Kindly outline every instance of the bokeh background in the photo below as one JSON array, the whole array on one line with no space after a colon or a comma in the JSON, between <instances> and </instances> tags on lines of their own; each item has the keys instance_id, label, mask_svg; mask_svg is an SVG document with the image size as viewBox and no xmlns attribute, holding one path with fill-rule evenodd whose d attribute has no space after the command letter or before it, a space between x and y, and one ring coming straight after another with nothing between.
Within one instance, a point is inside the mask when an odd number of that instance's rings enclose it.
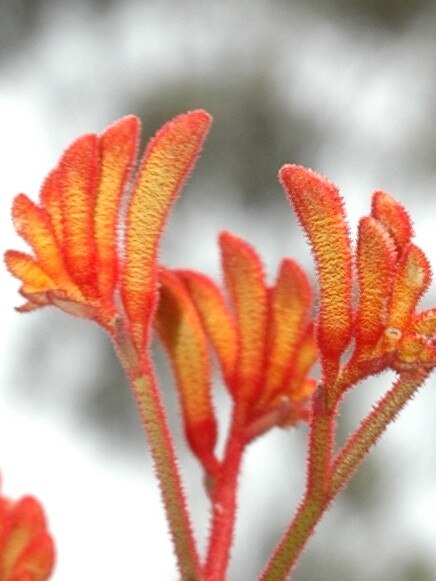
<instances>
[{"instance_id":1,"label":"bokeh background","mask_svg":"<svg viewBox=\"0 0 436 581\"><path fill-rule=\"evenodd\" d=\"M397 0L186 0L182 2L153 0L0 0L0 229L1 249L25 247L13 232L9 217L12 197L22 190L35 199L41 182L67 145L83 132L99 131L120 116L131 112L142 117L144 142L165 120L182 111L203 106L216 118L203 155L172 216L162 247L162 260L169 265L197 268L220 277L215 235L224 228L245 237L260 250L271 278L282 255L297 257L314 276L309 252L275 176L283 162L303 163L327 175L342 188L354 236L358 217L368 212L371 191L384 188L406 204L415 220L417 239L435 266L436 110L436 1L401 2ZM149 579L166 581L177 579L162 508L133 401L107 338L94 326L50 309L22 317L15 313L18 283L1 269L0 323L0 466L5 494L15 497L31 492L43 501L59 548L55 581ZM433 376L388 433L320 526L303 555L295 581L421 581L436 580L436 382ZM288 432L276 430L253 445L245 459L235 551L229 579L236 581L254 580L295 508L303 488L305 427ZM186 486L202 548L208 527L200 473L180 437L177 401L164 357L155 350L184 473ZM388 375L362 385L346 400L341 417L342 440L393 379ZM229 402L218 380L214 399L225 425ZM436 295L434 284L423 304L434 306Z\"/></svg>"}]
</instances>

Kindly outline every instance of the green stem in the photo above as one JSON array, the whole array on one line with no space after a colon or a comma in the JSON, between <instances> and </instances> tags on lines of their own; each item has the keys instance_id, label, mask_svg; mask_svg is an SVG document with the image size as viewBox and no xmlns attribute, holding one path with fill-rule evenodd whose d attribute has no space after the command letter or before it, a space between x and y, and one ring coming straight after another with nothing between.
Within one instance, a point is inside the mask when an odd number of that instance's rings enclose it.
<instances>
[{"instance_id":1,"label":"green stem","mask_svg":"<svg viewBox=\"0 0 436 581\"><path fill-rule=\"evenodd\" d=\"M312 417L310 425L308 458L307 487L306 495L295 516L281 540L261 577L262 581L277 581L285 578L297 561L305 545L330 501L328 494L329 490L333 447L333 437L335 429L336 415L336 406L332 409L327 407L326 391L322 383L313 396Z\"/></svg>"},{"instance_id":2,"label":"green stem","mask_svg":"<svg viewBox=\"0 0 436 581\"><path fill-rule=\"evenodd\" d=\"M421 369L409 374L401 375L390 391L386 394L362 422L359 428L350 437L336 458L330 472L330 476L325 484L324 495L320 495L314 498L309 489L293 520L275 550L260 579L264 581L280 581L285 579L295 565L301 553L320 519L338 493L347 483L363 460L366 455L387 427L395 418L421 385L428 375L428 371ZM327 440L326 447L331 446ZM323 432L318 431L320 438ZM312 451L309 455L309 463L312 453Z\"/></svg>"},{"instance_id":3,"label":"green stem","mask_svg":"<svg viewBox=\"0 0 436 581\"><path fill-rule=\"evenodd\" d=\"M114 340L115 348L131 384L148 443L150 448L161 492L178 564L180 574L183 581L198 581L202 578L201 567L190 520L172 439L160 392L156 383L155 375L150 364L147 360L138 361L135 351L126 335L119 328Z\"/></svg>"},{"instance_id":4,"label":"green stem","mask_svg":"<svg viewBox=\"0 0 436 581\"><path fill-rule=\"evenodd\" d=\"M428 376L428 371L421 369L409 374L403 373L397 380L391 389L386 393L363 421L355 432L350 436L337 456L333 466L331 490L334 496L345 485L361 463L370 449L377 441L390 423L395 420L398 414L419 388Z\"/></svg>"},{"instance_id":5,"label":"green stem","mask_svg":"<svg viewBox=\"0 0 436 581\"><path fill-rule=\"evenodd\" d=\"M197 581L201 579L201 569L190 522L185 497L172 441L168 428L164 409L162 405L160 393L152 377L142 376L132 382L133 389L154 461L156 473L160 486L164 504L181 575L183 581Z\"/></svg>"},{"instance_id":6,"label":"green stem","mask_svg":"<svg viewBox=\"0 0 436 581\"><path fill-rule=\"evenodd\" d=\"M291 524L276 549L272 558L260 578L263 581L279 581L284 580L299 557L307 541L313 532L315 526L320 519L327 506L326 502L321 499L315 500L309 496L306 496L300 506Z\"/></svg>"},{"instance_id":7,"label":"green stem","mask_svg":"<svg viewBox=\"0 0 436 581\"><path fill-rule=\"evenodd\" d=\"M224 581L227 570L233 538L237 506L237 484L245 443L245 439L237 413L235 412L223 461L218 475L211 492L211 496L213 504L210 535L206 560L204 578L208 581Z\"/></svg>"}]
</instances>

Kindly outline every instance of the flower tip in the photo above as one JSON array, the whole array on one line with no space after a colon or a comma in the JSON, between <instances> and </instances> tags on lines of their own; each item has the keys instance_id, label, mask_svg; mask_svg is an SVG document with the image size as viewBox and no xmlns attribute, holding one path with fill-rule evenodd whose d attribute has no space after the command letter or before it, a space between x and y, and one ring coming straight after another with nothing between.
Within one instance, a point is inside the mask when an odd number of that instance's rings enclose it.
<instances>
[{"instance_id":1,"label":"flower tip","mask_svg":"<svg viewBox=\"0 0 436 581\"><path fill-rule=\"evenodd\" d=\"M287 190L292 187L313 186L315 183L327 187L337 189L332 182L322 175L307 167L295 164L285 164L280 169L278 173L279 180L283 187Z\"/></svg>"},{"instance_id":2,"label":"flower tip","mask_svg":"<svg viewBox=\"0 0 436 581\"><path fill-rule=\"evenodd\" d=\"M190 128L191 132L195 133L198 131L204 138L208 132L214 118L206 111L202 109L195 109L197 110L188 111L179 115L178 115L168 122L164 127L167 128L171 125L183 124L185 122Z\"/></svg>"}]
</instances>

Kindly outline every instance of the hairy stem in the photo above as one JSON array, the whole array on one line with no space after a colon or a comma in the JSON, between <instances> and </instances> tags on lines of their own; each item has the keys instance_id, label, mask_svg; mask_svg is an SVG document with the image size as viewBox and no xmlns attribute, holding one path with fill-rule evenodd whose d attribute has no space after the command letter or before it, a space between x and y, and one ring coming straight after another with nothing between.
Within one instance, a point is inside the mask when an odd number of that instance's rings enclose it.
<instances>
[{"instance_id":1,"label":"hairy stem","mask_svg":"<svg viewBox=\"0 0 436 581\"><path fill-rule=\"evenodd\" d=\"M237 414L235 412L224 457L218 476L211 492L211 496L213 505L212 509L211 530L205 567L205 580L210 581L224 581L230 557L231 546L232 546L237 506L237 484L245 442L244 434Z\"/></svg>"},{"instance_id":2,"label":"hairy stem","mask_svg":"<svg viewBox=\"0 0 436 581\"><path fill-rule=\"evenodd\" d=\"M202 579L200 562L193 534L172 438L169 430L168 423L162 400L161 394L156 383L155 375L148 360L138 360L129 340L119 327L114 343L117 353L130 380L136 402L154 463L155 471L160 487L167 518L176 555L180 574L183 581L198 581Z\"/></svg>"},{"instance_id":3,"label":"hairy stem","mask_svg":"<svg viewBox=\"0 0 436 581\"><path fill-rule=\"evenodd\" d=\"M201 578L199 561L187 508L181 480L171 437L168 429L166 417L162 404L160 394L152 377L144 376L132 381L135 398L138 406L154 461L156 474L159 482L181 575L184 581L197 581Z\"/></svg>"},{"instance_id":4,"label":"hairy stem","mask_svg":"<svg viewBox=\"0 0 436 581\"><path fill-rule=\"evenodd\" d=\"M331 491L334 495L345 485L361 463L370 449L377 441L390 423L395 420L398 414L422 384L428 375L428 371L421 369L409 374L403 373L397 380L393 386L381 399L360 425L358 429L351 435L337 456L333 466Z\"/></svg>"},{"instance_id":5,"label":"hairy stem","mask_svg":"<svg viewBox=\"0 0 436 581\"><path fill-rule=\"evenodd\" d=\"M336 417L336 406L332 409L327 407L326 390L321 383L313 396L312 415L310 424L307 466L307 487L306 494L287 530L278 545L271 559L261 577L262 581L275 581L284 579L295 564L329 502L329 491L331 467L333 450L333 439Z\"/></svg>"},{"instance_id":6,"label":"hairy stem","mask_svg":"<svg viewBox=\"0 0 436 581\"><path fill-rule=\"evenodd\" d=\"M421 369L408 374L402 374L392 388L379 402L363 421L358 429L353 433L337 456L331 468L328 480L325 484L324 495L319 494L314 498L309 488L293 520L275 550L261 577L261 581L280 581L285 579L295 565L302 551L313 532L314 528L337 494L348 482L369 451L390 423L395 420L398 414L412 397L428 375L428 371ZM320 440L316 446L322 446L323 431L318 431ZM330 448L331 443L326 439L325 444L326 448ZM313 452L309 452L309 461Z\"/></svg>"},{"instance_id":7,"label":"hairy stem","mask_svg":"<svg viewBox=\"0 0 436 581\"><path fill-rule=\"evenodd\" d=\"M335 430L336 418L336 407L330 408L327 407L327 395L324 387L321 383L313 396L312 411L312 415L310 423L309 438L309 446L307 462L307 494L314 498L323 497L326 492L326 488L330 474L333 452L333 439Z\"/></svg>"},{"instance_id":8,"label":"hairy stem","mask_svg":"<svg viewBox=\"0 0 436 581\"><path fill-rule=\"evenodd\" d=\"M308 495L303 500L291 524L276 549L272 558L260 578L263 581L279 581L284 580L298 559L307 541L313 532L315 526L320 519L327 506L326 502L321 499L315 500Z\"/></svg>"}]
</instances>

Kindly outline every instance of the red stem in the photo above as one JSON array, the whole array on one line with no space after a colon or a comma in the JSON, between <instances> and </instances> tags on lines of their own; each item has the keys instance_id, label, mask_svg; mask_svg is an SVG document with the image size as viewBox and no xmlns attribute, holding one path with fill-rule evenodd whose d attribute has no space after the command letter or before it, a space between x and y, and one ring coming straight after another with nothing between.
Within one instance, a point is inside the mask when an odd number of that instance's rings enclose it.
<instances>
[{"instance_id":1,"label":"red stem","mask_svg":"<svg viewBox=\"0 0 436 581\"><path fill-rule=\"evenodd\" d=\"M213 504L210 535L207 555L204 570L204 579L208 581L224 581L230 557L231 546L232 546L237 506L237 482L245 444L245 440L239 416L235 411L224 457L219 474L211 492L211 496Z\"/></svg>"},{"instance_id":2,"label":"red stem","mask_svg":"<svg viewBox=\"0 0 436 581\"><path fill-rule=\"evenodd\" d=\"M330 409L327 405L327 396L325 387L320 383L313 397L312 408L312 417L310 422L309 439L309 446L307 462L308 469L307 478L307 495L315 499L322 498L326 493L330 474L333 455L333 440L335 431L336 417L336 406Z\"/></svg>"}]
</instances>

